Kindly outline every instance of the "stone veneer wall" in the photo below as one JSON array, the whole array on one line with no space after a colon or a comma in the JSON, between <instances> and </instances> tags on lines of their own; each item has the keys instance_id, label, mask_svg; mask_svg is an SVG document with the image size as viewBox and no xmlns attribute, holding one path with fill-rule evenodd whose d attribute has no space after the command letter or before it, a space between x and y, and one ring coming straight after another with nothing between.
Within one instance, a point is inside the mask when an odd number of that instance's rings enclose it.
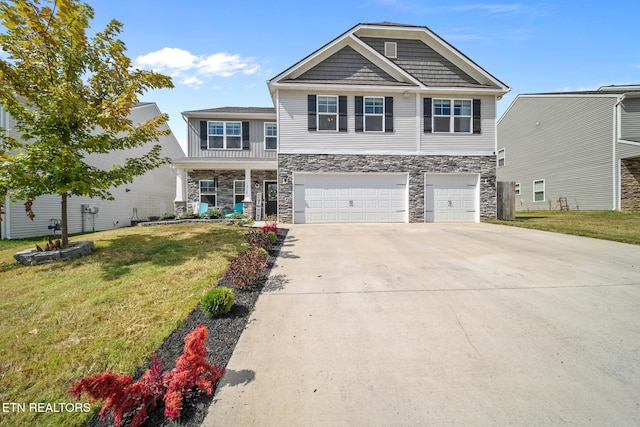
<instances>
[{"instance_id":1,"label":"stone veneer wall","mask_svg":"<svg viewBox=\"0 0 640 427\"><path fill-rule=\"evenodd\" d=\"M290 224L293 220L293 172L356 173L409 173L409 222L424 222L425 173L473 173L480 174L480 220L496 219L496 156L442 156L410 155L349 155L327 154L279 154L278 156L278 201L279 221ZM283 183L285 176L288 180L287 184Z\"/></svg>"},{"instance_id":2,"label":"stone veneer wall","mask_svg":"<svg viewBox=\"0 0 640 427\"><path fill-rule=\"evenodd\" d=\"M225 170L221 171L207 170L196 170L188 172L187 177L187 202L175 202L176 214L179 214L178 210L185 209L190 209L191 203L199 201L199 180L212 180L217 178L218 182L217 193L217 207L224 208L233 209L234 205L234 193L233 184L234 180L245 180L245 170ZM252 199L255 203L257 192L264 192L263 181L265 180L276 181L276 171L270 171L254 170L251 174L251 182ZM260 186L257 190L253 184L254 181L258 181Z\"/></svg>"},{"instance_id":3,"label":"stone veneer wall","mask_svg":"<svg viewBox=\"0 0 640 427\"><path fill-rule=\"evenodd\" d=\"M640 158L633 159L623 159L621 162L621 210L625 212L636 211L640 211Z\"/></svg>"}]
</instances>

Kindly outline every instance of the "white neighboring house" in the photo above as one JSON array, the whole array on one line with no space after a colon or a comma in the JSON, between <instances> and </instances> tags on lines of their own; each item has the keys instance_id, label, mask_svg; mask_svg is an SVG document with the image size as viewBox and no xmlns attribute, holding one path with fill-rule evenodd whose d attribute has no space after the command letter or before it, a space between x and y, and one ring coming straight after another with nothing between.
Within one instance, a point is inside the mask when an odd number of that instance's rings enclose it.
<instances>
[{"instance_id":1,"label":"white neighboring house","mask_svg":"<svg viewBox=\"0 0 640 427\"><path fill-rule=\"evenodd\" d=\"M122 227L131 225L135 209L140 220L145 220L150 216L159 216L165 212L173 212L176 175L170 164L166 164L135 178L132 183L113 188L111 192L115 199L111 201L94 198L73 196L68 199L68 221L69 233L76 233L86 231L97 231ZM34 199L33 207L36 216L33 222L26 216L22 200L11 204L8 195L4 201L5 213L0 224L0 238L5 239L14 239L47 235L53 232L49 227L61 218L61 198L56 195L46 195ZM149 151L152 145L158 144L162 145L162 156L173 159L183 157L184 153L174 135L171 133L162 137L156 142L126 151L114 151L104 155L92 155L90 164L108 170L113 164L123 163L126 158L138 157ZM134 123L142 123L162 113L154 102L146 102L137 104L132 110L130 116ZM6 112L0 110L1 126L11 129L12 120Z\"/></svg>"}]
</instances>

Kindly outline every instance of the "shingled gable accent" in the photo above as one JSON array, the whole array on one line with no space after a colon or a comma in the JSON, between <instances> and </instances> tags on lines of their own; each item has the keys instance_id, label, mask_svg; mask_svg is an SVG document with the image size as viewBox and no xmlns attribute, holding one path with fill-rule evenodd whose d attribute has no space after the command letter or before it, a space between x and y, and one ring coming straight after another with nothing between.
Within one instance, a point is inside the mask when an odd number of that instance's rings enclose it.
<instances>
[{"instance_id":1,"label":"shingled gable accent","mask_svg":"<svg viewBox=\"0 0 640 427\"><path fill-rule=\"evenodd\" d=\"M333 81L348 80L374 82L398 82L392 77L359 53L350 46L346 46L340 50L301 75L295 80L302 81L316 81L329 80Z\"/></svg>"}]
</instances>

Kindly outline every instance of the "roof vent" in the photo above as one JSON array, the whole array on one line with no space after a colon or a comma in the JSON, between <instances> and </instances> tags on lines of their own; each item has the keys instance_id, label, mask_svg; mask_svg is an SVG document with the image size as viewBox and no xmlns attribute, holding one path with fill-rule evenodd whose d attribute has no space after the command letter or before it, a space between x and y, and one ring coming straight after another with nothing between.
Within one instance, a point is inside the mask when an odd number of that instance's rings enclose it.
<instances>
[{"instance_id":1,"label":"roof vent","mask_svg":"<svg viewBox=\"0 0 640 427\"><path fill-rule=\"evenodd\" d=\"M397 58L397 43L395 42L385 42L385 56L389 58Z\"/></svg>"}]
</instances>

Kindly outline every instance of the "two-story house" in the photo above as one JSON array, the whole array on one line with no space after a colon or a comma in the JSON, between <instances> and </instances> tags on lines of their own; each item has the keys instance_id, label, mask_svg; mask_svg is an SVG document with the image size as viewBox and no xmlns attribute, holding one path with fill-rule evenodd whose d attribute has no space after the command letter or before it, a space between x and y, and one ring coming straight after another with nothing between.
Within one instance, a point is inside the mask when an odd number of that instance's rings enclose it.
<instances>
[{"instance_id":1,"label":"two-story house","mask_svg":"<svg viewBox=\"0 0 640 427\"><path fill-rule=\"evenodd\" d=\"M244 201L249 213L255 208L255 189L264 194L269 192L267 185L273 183L271 194L277 194L277 219L286 223L337 222L397 222L478 221L496 217L496 102L509 88L428 28L388 23L357 25L285 70L267 82L275 107L271 117L257 117L253 108L242 110L224 108L183 113L189 122L189 158L175 163L187 172L178 184L178 207L205 200L216 205L229 205L231 196ZM230 121L247 141L246 149L236 140L230 148L222 142L214 142L214 129L225 128ZM266 125L270 122L274 128L276 150L267 149ZM214 200L205 198L208 190L225 199ZM246 137L243 128L250 129Z\"/></svg>"},{"instance_id":2,"label":"two-story house","mask_svg":"<svg viewBox=\"0 0 640 427\"><path fill-rule=\"evenodd\" d=\"M68 199L68 225L70 233L105 230L128 226L137 219L142 220L173 210L175 174L168 163L134 178L133 182L110 189L115 200L106 200L81 196L75 196ZM15 239L47 235L55 232L55 224L60 224L61 212L60 195L44 195L34 199L33 208L36 216L32 222L25 214L23 201L12 203L9 195L1 195L5 212L0 223L0 239ZM153 145L161 145L163 157L176 158L184 157L184 153L173 133L169 133L160 137L157 142L150 142L141 147L124 150L111 151L110 153L85 155L85 160L92 166L108 171L116 164L123 164L127 158L140 156L147 153ZM135 123L143 123L161 114L159 107L154 102L142 102L132 108L129 118ZM0 126L12 135L18 137L15 120L5 111L0 108ZM162 129L170 129L165 124Z\"/></svg>"},{"instance_id":3,"label":"two-story house","mask_svg":"<svg viewBox=\"0 0 640 427\"><path fill-rule=\"evenodd\" d=\"M497 176L500 181L514 181L516 188L516 210L529 210L567 209L574 210L620 210L625 211L640 210L640 85L604 86L597 90L587 91L529 94L518 95L498 123L498 165Z\"/></svg>"}]
</instances>

